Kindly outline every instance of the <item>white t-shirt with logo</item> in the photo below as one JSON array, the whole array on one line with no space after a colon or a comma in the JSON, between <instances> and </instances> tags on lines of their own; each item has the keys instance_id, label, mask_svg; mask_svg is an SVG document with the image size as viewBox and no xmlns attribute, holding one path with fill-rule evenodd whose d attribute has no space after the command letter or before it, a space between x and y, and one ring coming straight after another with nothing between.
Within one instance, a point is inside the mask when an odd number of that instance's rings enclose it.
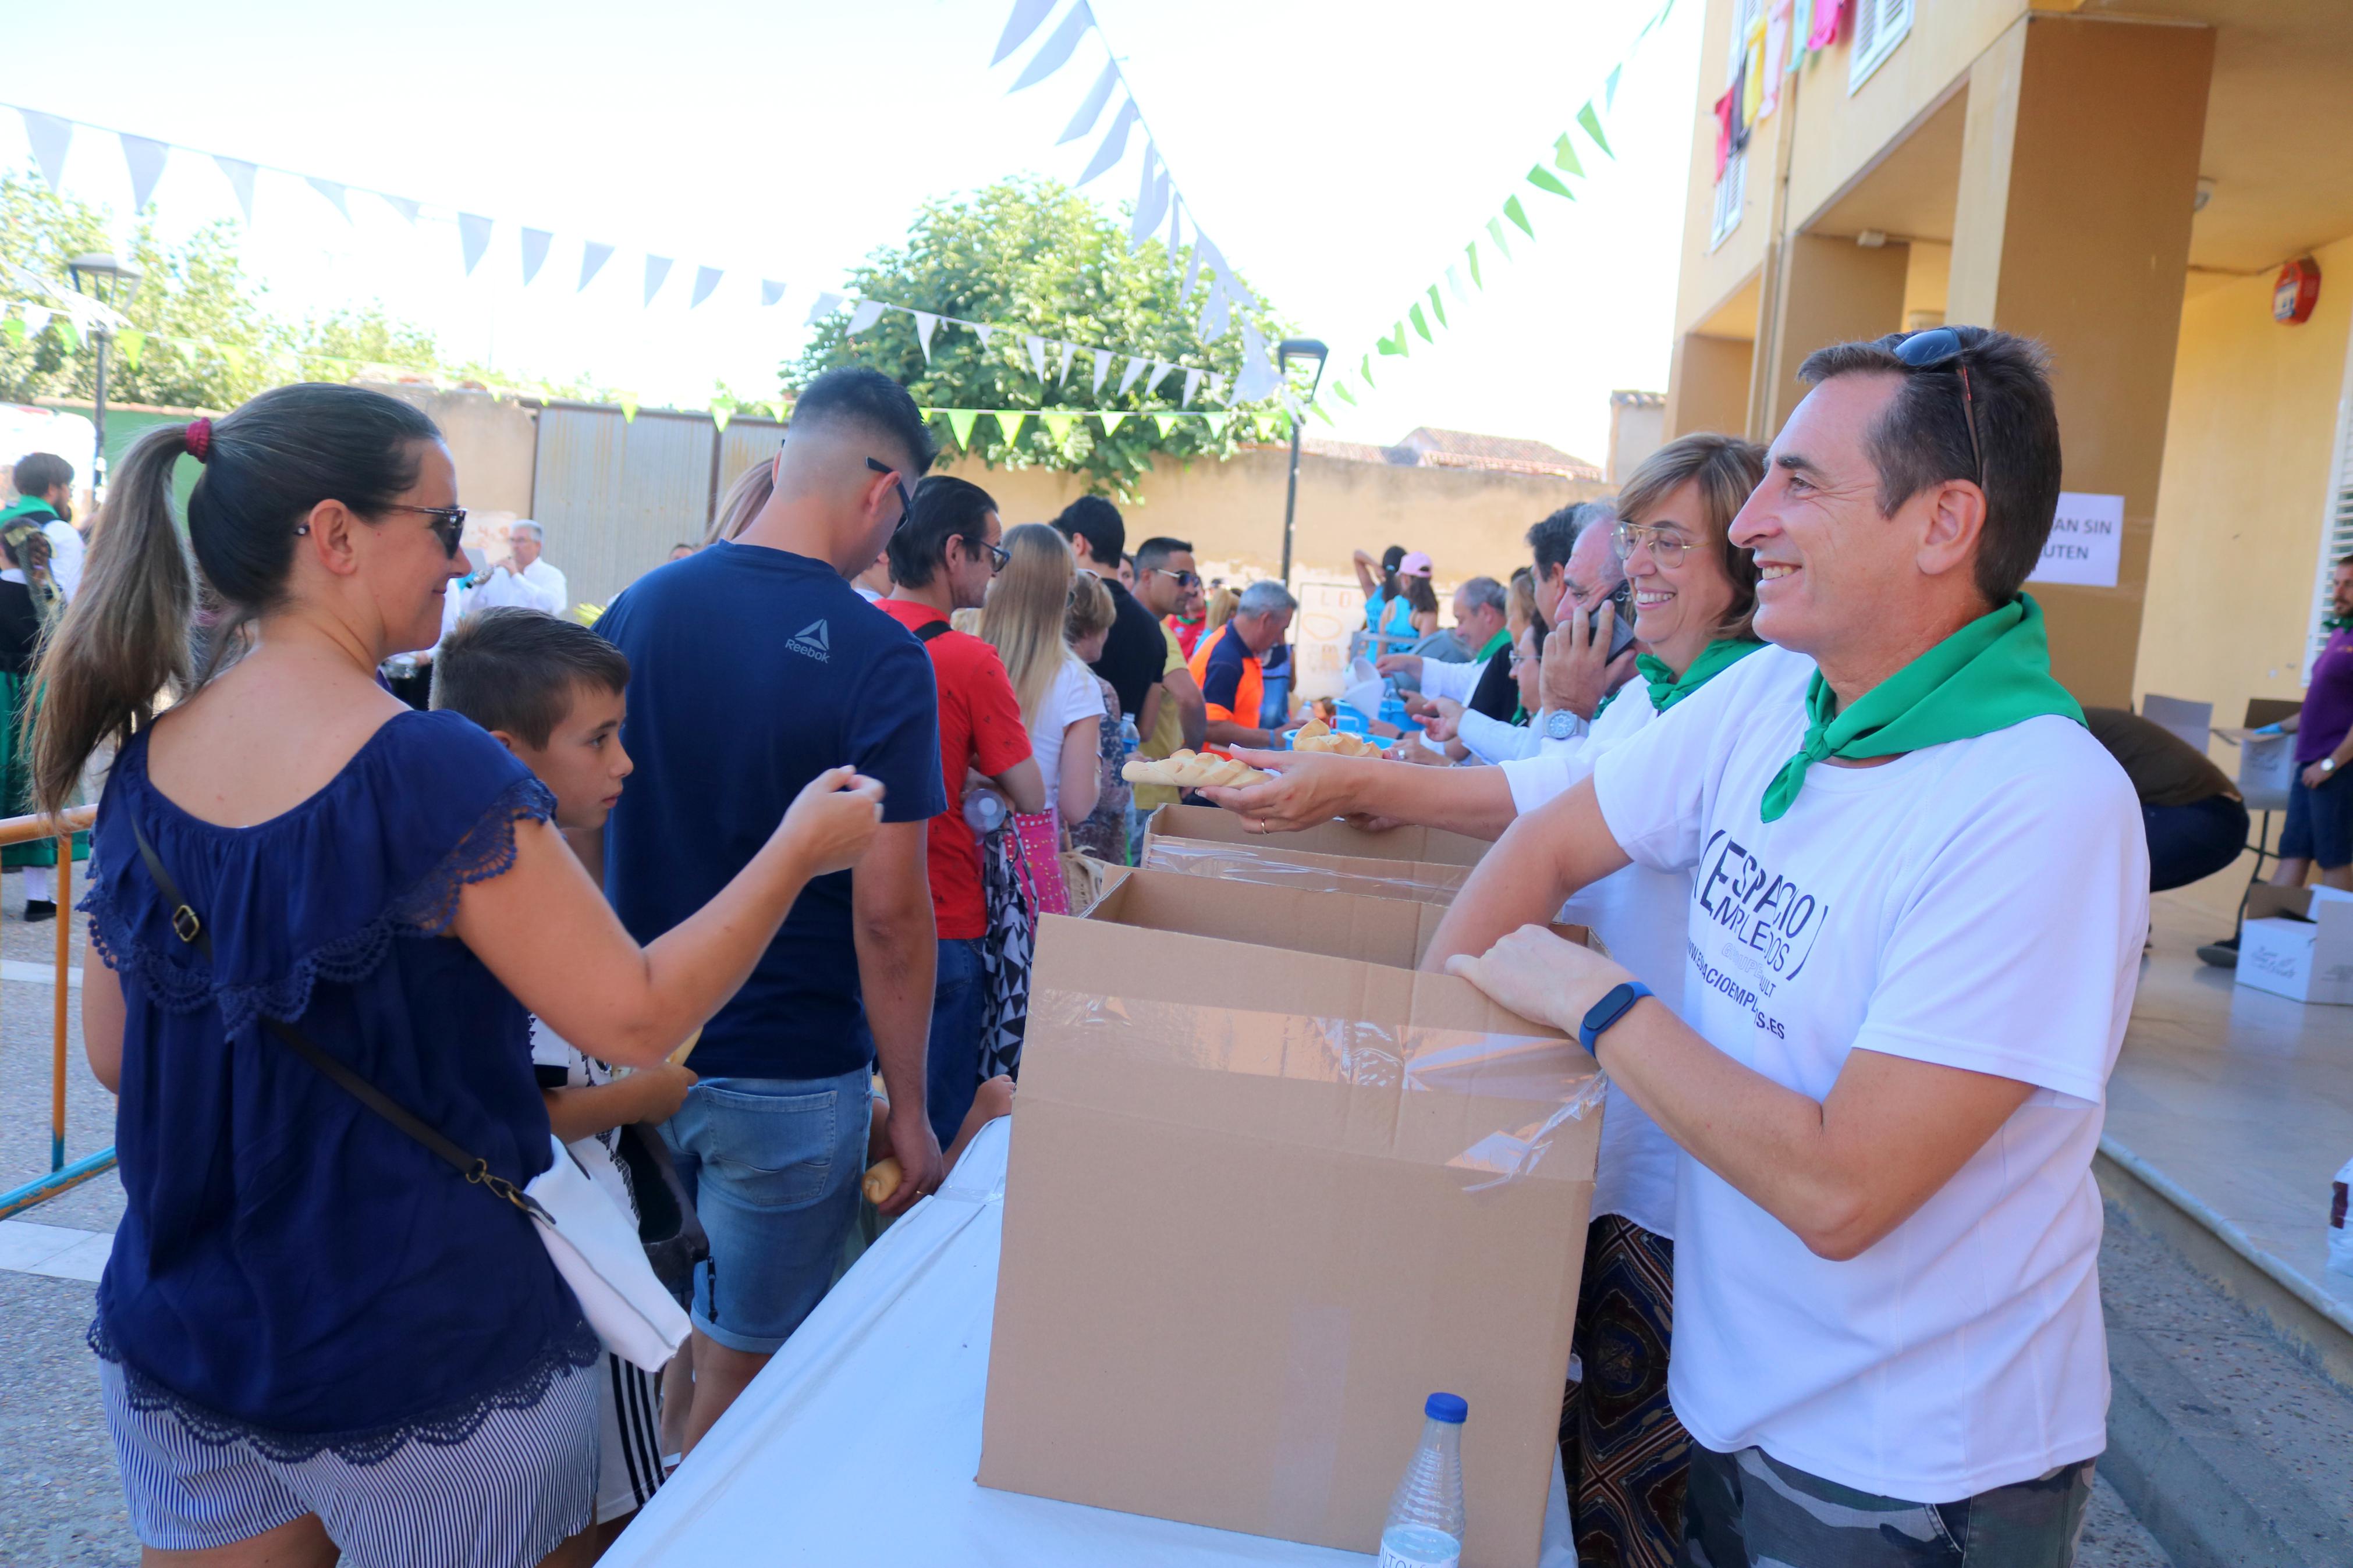
<instances>
[{"instance_id":1,"label":"white t-shirt with logo","mask_svg":"<svg viewBox=\"0 0 2353 1568\"><path fill-rule=\"evenodd\" d=\"M2148 859L2137 801L2121 769L2081 724L2050 715L1861 769L1816 764L1781 820L1759 820L1764 791L1802 742L1810 659L1770 647L1739 662L1595 765L1597 797L1613 835L1638 864L1692 872L1685 1021L1734 1059L1799 1093L1823 1100L1854 1048L2010 1078L2036 1090L1948 1183L1888 1236L1851 1261L1830 1262L1694 1158L1683 1161L1679 1192L1672 1404L1694 1439L1721 1453L1757 1445L1784 1463L1869 1492L1936 1504L2034 1478L2103 1451L2109 1381L2096 1270L2103 1207L2090 1171L2103 1121L2105 1087L2126 1026L2147 919Z\"/></svg>"}]
</instances>

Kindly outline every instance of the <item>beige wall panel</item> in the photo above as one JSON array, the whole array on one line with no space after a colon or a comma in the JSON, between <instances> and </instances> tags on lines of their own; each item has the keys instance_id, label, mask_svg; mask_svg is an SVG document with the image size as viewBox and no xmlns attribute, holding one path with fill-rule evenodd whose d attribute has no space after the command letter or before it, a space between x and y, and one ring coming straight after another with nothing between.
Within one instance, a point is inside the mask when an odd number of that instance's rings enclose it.
<instances>
[{"instance_id":1,"label":"beige wall panel","mask_svg":"<svg viewBox=\"0 0 2353 1568\"><path fill-rule=\"evenodd\" d=\"M2193 195L2214 37L2209 28L2038 16L2010 31L1973 68L1947 315L1954 322L1993 325L2041 340L2052 353L2068 489L2125 496L2126 531L2116 587L2042 585L2036 592L2049 613L2054 671L2084 700L2119 706L2130 700L2181 311Z\"/></svg>"},{"instance_id":2,"label":"beige wall panel","mask_svg":"<svg viewBox=\"0 0 2353 1568\"><path fill-rule=\"evenodd\" d=\"M2298 699L2303 658L2353 310L2353 237L2316 251L2325 282L2313 317L2301 326L2282 326L2270 319L2270 279L2251 278L2199 291L2183 308L2134 691L2212 701L2217 723L2237 723L2250 697ZM2244 864L2192 889L2221 921L2229 921L2250 868ZM2237 752L2217 742L2210 750L2219 765L2235 773Z\"/></svg>"},{"instance_id":3,"label":"beige wall panel","mask_svg":"<svg viewBox=\"0 0 2353 1568\"><path fill-rule=\"evenodd\" d=\"M1780 319L1773 334L1775 363L1759 390L1759 415L1754 425L1765 441L1775 437L1808 388L1797 377L1798 368L1814 350L1838 342L1882 336L1901 328L1908 264L1907 247L1894 244L1865 248L1851 239L1793 234L1788 241L1782 268Z\"/></svg>"},{"instance_id":4,"label":"beige wall panel","mask_svg":"<svg viewBox=\"0 0 2353 1568\"><path fill-rule=\"evenodd\" d=\"M374 389L390 394L420 408L440 427L457 471L460 500L472 510L523 517L531 515L535 442L533 411L485 393L446 391L403 384L370 384Z\"/></svg>"},{"instance_id":5,"label":"beige wall panel","mask_svg":"<svg viewBox=\"0 0 2353 1568\"><path fill-rule=\"evenodd\" d=\"M1745 435L1753 360L1752 342L1686 333L1679 339L1672 363L1665 428L1670 438L1701 431Z\"/></svg>"}]
</instances>

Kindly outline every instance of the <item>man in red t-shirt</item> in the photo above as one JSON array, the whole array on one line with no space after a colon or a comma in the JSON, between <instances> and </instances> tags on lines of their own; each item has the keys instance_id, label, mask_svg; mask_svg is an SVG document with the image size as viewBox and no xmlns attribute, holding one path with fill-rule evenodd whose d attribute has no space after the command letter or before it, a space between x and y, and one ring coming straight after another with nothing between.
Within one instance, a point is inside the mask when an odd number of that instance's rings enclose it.
<instances>
[{"instance_id":1,"label":"man in red t-shirt","mask_svg":"<svg viewBox=\"0 0 2353 1568\"><path fill-rule=\"evenodd\" d=\"M1044 784L1009 678L996 650L982 639L951 629L948 617L955 610L979 607L1004 557L996 504L985 490L965 481L935 474L917 485L909 516L888 545L893 591L876 605L923 639L934 666L947 808L928 827L928 872L937 929L938 958L926 1072L928 1113L944 1146L955 1138L978 1087L983 989L981 947L987 927L979 844L962 806L970 773L982 774L1025 814L1045 809Z\"/></svg>"}]
</instances>

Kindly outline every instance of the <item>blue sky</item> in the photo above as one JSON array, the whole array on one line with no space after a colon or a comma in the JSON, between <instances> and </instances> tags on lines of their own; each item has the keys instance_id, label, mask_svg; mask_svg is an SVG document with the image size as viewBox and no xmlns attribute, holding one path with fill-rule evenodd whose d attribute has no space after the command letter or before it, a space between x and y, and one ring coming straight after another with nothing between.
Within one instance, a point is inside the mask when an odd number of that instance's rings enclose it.
<instances>
[{"instance_id":1,"label":"blue sky","mask_svg":"<svg viewBox=\"0 0 2353 1568\"><path fill-rule=\"evenodd\" d=\"M419 0L399 9L259 0L208 6L123 0L107 6L105 58L93 59L88 7L46 1L10 7L8 102L423 200L427 216L414 228L374 198L353 195L350 222L300 182L262 173L246 254L280 307L298 311L374 299L515 376L586 374L655 402L701 405L719 377L744 392L773 389L776 364L799 346L810 301L871 248L898 240L919 203L1023 172L1075 179L1093 142L1053 143L1104 60L1093 36L1046 82L1008 95L1027 52L988 67L1011 0L876 0L748 5ZM1574 207L1522 183L1652 10L1656 0L1463 1L1448 6L1296 0L1093 0L1102 35L1116 50L1187 204L1246 277L1292 320L1353 363L1517 189L1541 237L1486 271L1487 287L1437 342L1380 375L1381 390L1337 434L1386 441L1421 423L1542 438L1599 459L1612 387L1664 387L1688 153L1694 124L1700 0L1684 0L1630 62L1608 122L1618 162L1591 160ZM154 196L168 232L238 213L229 184L208 160L175 152ZM66 167L67 190L127 210L130 184L115 139L79 132ZM501 219L474 275L461 268L455 210ZM1107 205L1134 198L1143 137L1087 191ZM520 282L518 224L557 235L544 269L528 290ZM595 283L576 291L584 238L618 247ZM0 156L21 168L29 153L19 117L0 112ZM650 307L642 302L646 252L678 263ZM719 291L691 310L687 298L699 264L727 269ZM762 276L792 285L780 306L760 307Z\"/></svg>"}]
</instances>

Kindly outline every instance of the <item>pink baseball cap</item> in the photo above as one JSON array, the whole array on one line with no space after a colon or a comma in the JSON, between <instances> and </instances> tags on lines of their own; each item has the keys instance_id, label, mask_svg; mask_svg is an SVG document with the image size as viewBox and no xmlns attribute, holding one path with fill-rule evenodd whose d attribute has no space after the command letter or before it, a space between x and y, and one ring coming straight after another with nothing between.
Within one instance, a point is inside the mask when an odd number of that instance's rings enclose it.
<instances>
[{"instance_id":1,"label":"pink baseball cap","mask_svg":"<svg viewBox=\"0 0 2353 1568\"><path fill-rule=\"evenodd\" d=\"M1400 574L1430 578L1433 571L1433 564L1430 554L1420 552L1412 552L1404 556L1398 568Z\"/></svg>"}]
</instances>

